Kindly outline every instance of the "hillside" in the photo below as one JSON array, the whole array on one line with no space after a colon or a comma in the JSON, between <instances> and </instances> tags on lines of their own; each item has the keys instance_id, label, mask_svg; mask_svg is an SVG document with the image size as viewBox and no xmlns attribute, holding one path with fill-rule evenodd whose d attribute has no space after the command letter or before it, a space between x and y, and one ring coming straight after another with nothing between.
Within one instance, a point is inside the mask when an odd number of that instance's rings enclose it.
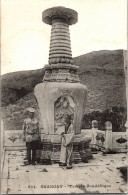
<instances>
[{"instance_id":1,"label":"hillside","mask_svg":"<svg viewBox=\"0 0 128 195\"><path fill-rule=\"evenodd\" d=\"M2 76L1 93L2 94L1 97L2 103L1 101L2 106L6 106L10 104L14 104L15 102L29 93L32 92L35 85L41 82L42 82L44 71L43 73L43 69L38 69L40 70L24 71L23 71L11 73L6 74Z\"/></svg>"},{"instance_id":2,"label":"hillside","mask_svg":"<svg viewBox=\"0 0 128 195\"><path fill-rule=\"evenodd\" d=\"M80 71L86 71L84 70L92 68L101 69L123 69L123 50L103 50L99 51L95 51L79 56L74 58L74 64L76 64L80 66Z\"/></svg>"},{"instance_id":3,"label":"hillside","mask_svg":"<svg viewBox=\"0 0 128 195\"><path fill-rule=\"evenodd\" d=\"M74 58L74 64L79 65L79 73L81 81L84 84L88 87L88 97L86 113L91 112L94 110L99 110L103 111L114 106L122 107L126 107L126 95L124 71L124 67L123 50L116 50L112 51L105 50L101 51L96 51L83 55ZM27 107L32 106L36 107L36 102L33 93L33 89L36 84L42 82L44 71L43 69L38 69L40 70L25 71L10 73L2 76L2 84L1 88L2 92L1 98L2 100L2 116L4 123L6 129L21 129L21 122L25 116L24 115L24 109Z\"/></svg>"}]
</instances>

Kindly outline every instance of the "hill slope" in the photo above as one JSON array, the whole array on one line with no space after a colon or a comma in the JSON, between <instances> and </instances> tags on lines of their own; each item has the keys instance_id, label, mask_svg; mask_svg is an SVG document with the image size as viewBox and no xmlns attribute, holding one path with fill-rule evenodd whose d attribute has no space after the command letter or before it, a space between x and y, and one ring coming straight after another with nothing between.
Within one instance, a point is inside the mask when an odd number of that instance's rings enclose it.
<instances>
[{"instance_id":1,"label":"hill slope","mask_svg":"<svg viewBox=\"0 0 128 195\"><path fill-rule=\"evenodd\" d=\"M122 107L126 107L126 93L124 71L124 67L123 50L116 50L112 51L104 50L102 51L97 51L82 55L74 58L74 64L79 65L79 72L80 78L82 83L86 85L88 89L88 96L87 107L86 112L90 112L93 110L104 110L110 108L114 106ZM16 72L7 74L2 76L2 84L1 88L2 92L2 116L4 121L6 121L5 128L10 129L21 128L21 122L19 123L24 117L23 111L26 107L31 106L36 107L36 102L33 93L33 89L36 84L41 82L44 74L44 69L38 69L40 70L26 71Z\"/></svg>"}]
</instances>

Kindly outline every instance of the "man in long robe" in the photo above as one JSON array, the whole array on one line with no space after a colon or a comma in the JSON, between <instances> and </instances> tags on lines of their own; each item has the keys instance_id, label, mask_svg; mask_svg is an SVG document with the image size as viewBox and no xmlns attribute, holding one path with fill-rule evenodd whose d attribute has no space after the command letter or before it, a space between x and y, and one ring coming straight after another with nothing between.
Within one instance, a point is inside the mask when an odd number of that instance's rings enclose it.
<instances>
[{"instance_id":1,"label":"man in long robe","mask_svg":"<svg viewBox=\"0 0 128 195\"><path fill-rule=\"evenodd\" d=\"M58 165L63 166L67 166L66 169L71 169L72 167L72 159L73 145L73 141L72 143L74 135L73 126L72 120L71 119L71 123L69 127L67 132L66 133L62 133L62 138L61 147L60 160L60 164Z\"/></svg>"}]
</instances>

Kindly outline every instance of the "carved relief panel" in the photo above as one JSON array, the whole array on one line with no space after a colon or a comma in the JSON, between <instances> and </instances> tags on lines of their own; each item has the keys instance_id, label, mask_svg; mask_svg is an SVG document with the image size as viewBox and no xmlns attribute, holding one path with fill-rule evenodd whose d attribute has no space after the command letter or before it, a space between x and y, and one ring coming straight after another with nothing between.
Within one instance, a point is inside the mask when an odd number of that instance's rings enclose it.
<instances>
[{"instance_id":1,"label":"carved relief panel","mask_svg":"<svg viewBox=\"0 0 128 195\"><path fill-rule=\"evenodd\" d=\"M75 105L74 101L71 96L65 95L63 96L61 96L55 101L54 106L54 119L55 123L53 124L55 124L54 128L55 134L61 134L63 132L67 133L69 127L71 123L71 120L75 119L74 118Z\"/></svg>"}]
</instances>

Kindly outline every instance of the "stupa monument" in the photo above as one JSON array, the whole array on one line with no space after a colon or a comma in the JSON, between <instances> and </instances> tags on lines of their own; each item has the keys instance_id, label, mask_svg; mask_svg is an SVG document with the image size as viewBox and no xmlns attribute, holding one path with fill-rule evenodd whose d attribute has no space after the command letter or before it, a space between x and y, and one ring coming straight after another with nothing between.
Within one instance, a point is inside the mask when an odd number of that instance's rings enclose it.
<instances>
[{"instance_id":1,"label":"stupa monument","mask_svg":"<svg viewBox=\"0 0 128 195\"><path fill-rule=\"evenodd\" d=\"M70 39L69 25L75 24L78 20L78 16L77 12L71 9L63 7L55 7L47 9L43 12L42 17L43 22L47 24L52 26L51 33L50 45L49 58L49 64L44 66L45 72L42 83L40 83L35 86L34 93L37 100L40 114L41 132L41 140L43 145L41 158L49 159L52 161L59 161L60 150L61 146L61 133L67 131L72 119L73 121L73 127L75 135L73 141L74 145L73 152L73 159L77 162L83 160L83 161L92 156L91 151L89 148L89 144L91 140L91 138L83 135L81 132L81 125L83 116L85 109L87 98L87 90L86 86L80 83L78 72L79 67L73 64Z\"/></svg>"}]
</instances>

